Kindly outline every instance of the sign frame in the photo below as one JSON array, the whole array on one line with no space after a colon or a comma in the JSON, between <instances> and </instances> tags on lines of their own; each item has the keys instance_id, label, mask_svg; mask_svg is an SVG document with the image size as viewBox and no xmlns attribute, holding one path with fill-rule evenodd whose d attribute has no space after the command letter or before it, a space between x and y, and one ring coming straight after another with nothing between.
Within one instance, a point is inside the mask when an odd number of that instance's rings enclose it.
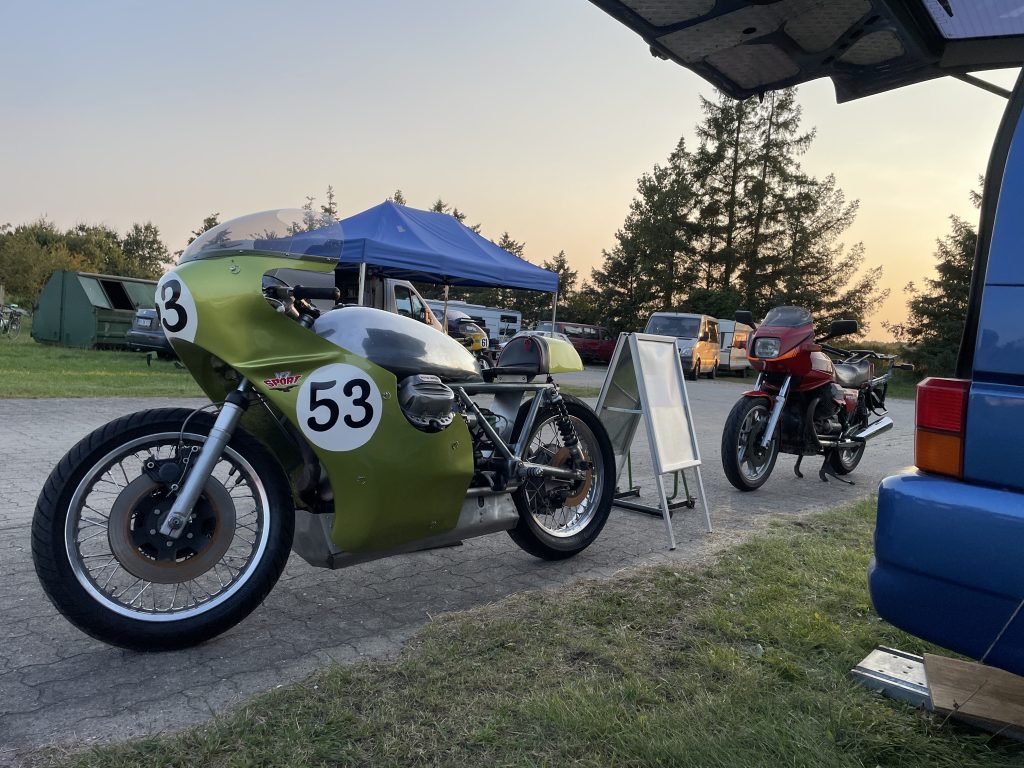
<instances>
[{"instance_id":1,"label":"sign frame","mask_svg":"<svg viewBox=\"0 0 1024 768\"><path fill-rule=\"evenodd\" d=\"M650 508L631 502L614 502L618 506L663 517L670 550L676 546L671 517L672 507L666 497L663 475L694 469L708 533L713 532L701 471L701 459L681 363L677 351L675 338L641 333L624 333L619 336L595 409L603 423L616 421L609 430L617 465L616 484L620 478L639 423L643 417L655 473L660 505ZM674 425L654 422L659 411L661 416L679 417ZM681 441L685 456L665 443ZM645 359L659 363L657 371L644 364ZM632 379L619 369L625 366L632 367ZM644 349L657 351L657 355L644 354ZM622 385L635 387L635 392Z\"/></svg>"}]
</instances>

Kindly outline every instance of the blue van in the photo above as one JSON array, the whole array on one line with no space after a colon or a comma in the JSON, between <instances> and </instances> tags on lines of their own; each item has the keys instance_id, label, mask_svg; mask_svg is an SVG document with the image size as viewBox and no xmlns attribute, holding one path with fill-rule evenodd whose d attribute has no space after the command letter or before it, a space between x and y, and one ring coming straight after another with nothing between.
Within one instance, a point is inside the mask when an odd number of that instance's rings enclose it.
<instances>
[{"instance_id":1,"label":"blue van","mask_svg":"<svg viewBox=\"0 0 1024 768\"><path fill-rule=\"evenodd\" d=\"M987 170L969 309L954 379L926 379L918 388L915 470L885 479L880 486L874 557L868 579L876 610L884 619L927 640L1018 674L1024 674L1024 368L1024 170L1024 78L1019 78L1007 105ZM1024 19L1020 0L832 0L827 3L767 3L762 0L724 0L696 3L691 0L590 0L643 37L654 55L684 65L736 99L825 77L830 77L841 102L949 75L998 93L1002 90L972 76L970 72L1024 64Z\"/></svg>"}]
</instances>

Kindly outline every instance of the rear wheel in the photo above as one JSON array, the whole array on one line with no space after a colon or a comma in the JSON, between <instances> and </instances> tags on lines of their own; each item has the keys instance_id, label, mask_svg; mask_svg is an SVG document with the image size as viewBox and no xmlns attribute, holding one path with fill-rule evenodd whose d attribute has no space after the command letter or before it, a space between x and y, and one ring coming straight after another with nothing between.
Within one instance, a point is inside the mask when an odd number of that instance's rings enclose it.
<instances>
[{"instance_id":1,"label":"rear wheel","mask_svg":"<svg viewBox=\"0 0 1024 768\"><path fill-rule=\"evenodd\" d=\"M604 426L590 407L572 396L562 395L569 417L578 436L585 467L577 467L557 425L558 411L550 405L538 415L529 436L525 459L533 463L569 468L585 469L583 480L571 487L567 482L545 477L529 478L512 496L521 517L517 526L509 531L511 538L525 551L541 559L560 560L578 554L595 540L607 521L614 495L615 462L611 444ZM517 439L525 425L530 403L526 403L520 410L514 430Z\"/></svg>"},{"instance_id":2,"label":"rear wheel","mask_svg":"<svg viewBox=\"0 0 1024 768\"><path fill-rule=\"evenodd\" d=\"M716 359L713 364L708 374L709 380L714 380L717 378L718 362Z\"/></svg>"},{"instance_id":3,"label":"rear wheel","mask_svg":"<svg viewBox=\"0 0 1024 768\"><path fill-rule=\"evenodd\" d=\"M829 452L827 459L831 468L834 470L837 475L845 475L851 473L858 465L863 457L866 445L865 443L860 443L856 448L840 449L834 449ZM860 426L863 428L864 424Z\"/></svg>"},{"instance_id":4,"label":"rear wheel","mask_svg":"<svg viewBox=\"0 0 1024 768\"><path fill-rule=\"evenodd\" d=\"M257 440L238 429L206 484L181 535L176 539L160 535L158 522L172 501L173 489L212 427L213 417L183 409L160 409L128 415L95 431L73 447L52 472L38 500L32 527L32 549L37 574L49 598L65 617L83 631L104 642L136 650L166 650L194 645L221 633L243 619L262 602L282 572L291 547L294 522L288 482L277 462Z\"/></svg>"},{"instance_id":5,"label":"rear wheel","mask_svg":"<svg viewBox=\"0 0 1024 768\"><path fill-rule=\"evenodd\" d=\"M701 363L698 357L694 362L691 377L692 380L695 381L699 380L701 373Z\"/></svg>"},{"instance_id":6,"label":"rear wheel","mask_svg":"<svg viewBox=\"0 0 1024 768\"><path fill-rule=\"evenodd\" d=\"M19 337L21 330L21 319L20 314L15 313L10 321L9 334L12 341Z\"/></svg>"},{"instance_id":7,"label":"rear wheel","mask_svg":"<svg viewBox=\"0 0 1024 768\"><path fill-rule=\"evenodd\" d=\"M735 404L728 417L722 434L721 457L725 474L732 485L742 491L754 491L768 480L776 462L779 450L778 438L774 436L766 448L761 446L770 415L770 406L765 398L743 397Z\"/></svg>"}]
</instances>

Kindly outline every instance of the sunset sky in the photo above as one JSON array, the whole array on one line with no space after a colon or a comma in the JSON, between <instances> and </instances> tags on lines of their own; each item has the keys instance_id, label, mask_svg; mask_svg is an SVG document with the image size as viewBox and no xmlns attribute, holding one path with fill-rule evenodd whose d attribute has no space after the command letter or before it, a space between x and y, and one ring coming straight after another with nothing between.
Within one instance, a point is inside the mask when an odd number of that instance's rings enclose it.
<instances>
[{"instance_id":1,"label":"sunset sky","mask_svg":"<svg viewBox=\"0 0 1024 768\"><path fill-rule=\"evenodd\" d=\"M439 196L458 207L492 239L505 231L526 244L526 256L537 263L563 249L584 277L613 243L635 191L636 178L666 157L682 134L689 137L700 118L698 95L712 96L712 88L686 69L651 57L641 39L585 0L469 0L283 3L116 0L90 2L11 1L1 4L0 89L0 222L22 223L45 215L63 228L78 222L104 222L122 231L134 222L154 221L174 251L211 211L225 218L270 208L294 207L333 184L343 216L371 207L400 187L413 207L428 207ZM817 128L817 139L803 163L816 176L834 172L847 197L861 200L860 215L847 240L865 242L868 264L882 264L893 296L874 320L905 316L904 284L931 274L935 239L947 232L950 213L977 218L967 196L985 167L1004 100L958 81L944 80L837 106L829 80L801 87L805 126ZM988 78L1009 87L1016 73L1000 72ZM876 321L869 336L884 337Z\"/></svg>"}]
</instances>

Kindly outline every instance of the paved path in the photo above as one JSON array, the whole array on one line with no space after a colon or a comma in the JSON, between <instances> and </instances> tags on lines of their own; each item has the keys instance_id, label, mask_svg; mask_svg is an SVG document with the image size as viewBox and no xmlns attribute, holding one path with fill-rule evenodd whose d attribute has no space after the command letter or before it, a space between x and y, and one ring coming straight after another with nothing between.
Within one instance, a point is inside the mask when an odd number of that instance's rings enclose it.
<instances>
[{"instance_id":1,"label":"paved path","mask_svg":"<svg viewBox=\"0 0 1024 768\"><path fill-rule=\"evenodd\" d=\"M699 382L688 385L705 467L704 477L717 533L705 534L699 511L676 515L677 551L667 552L661 520L617 509L597 542L577 558L552 565L524 554L503 534L472 540L461 547L407 555L334 572L313 569L294 556L269 599L238 627L199 648L158 655L134 653L108 647L78 632L55 612L38 585L31 562L29 532L33 505L46 476L64 452L89 431L120 415L145 408L200 402L144 399L0 400L0 684L0 764L15 760L18 751L49 743L119 739L174 729L203 720L261 691L298 680L330 660L350 662L366 656L392 655L429 616L491 602L514 592L587 578L608 578L623 568L652 562L691 562L704 558L762 524L772 513L803 513L843 504L871 493L880 479L912 461L912 402L894 401L891 410L897 428L873 441L854 476L856 487L816 480L817 461L807 461L808 477L800 481L792 475L793 457L780 457L773 479L755 494L740 494L727 484L719 460L720 434L727 412L742 390L739 382ZM652 489L645 438L640 434L636 442L637 476L646 490ZM599 383L603 371L599 371L588 374Z\"/></svg>"}]
</instances>

